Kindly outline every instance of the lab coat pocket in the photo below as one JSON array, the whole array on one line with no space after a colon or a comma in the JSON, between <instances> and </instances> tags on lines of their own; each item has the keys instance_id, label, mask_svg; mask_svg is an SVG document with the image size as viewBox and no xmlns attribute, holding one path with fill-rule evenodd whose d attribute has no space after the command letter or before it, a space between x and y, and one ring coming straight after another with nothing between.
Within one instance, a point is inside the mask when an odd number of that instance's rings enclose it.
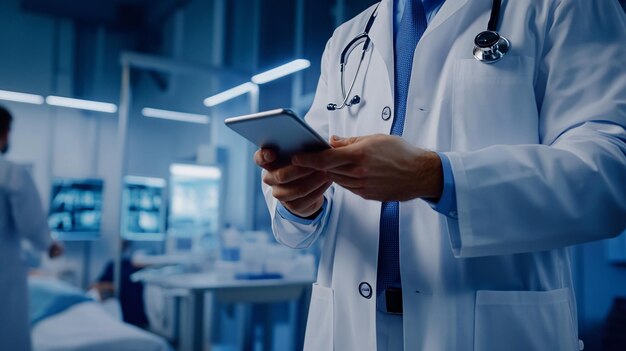
<instances>
[{"instance_id":1,"label":"lab coat pocket","mask_svg":"<svg viewBox=\"0 0 626 351\"><path fill-rule=\"evenodd\" d=\"M534 350L569 351L578 350L578 343L577 334L573 323L574 319L570 306L570 299L569 288L547 291L478 291L476 297L475 313L474 350L479 351L503 350L512 351L529 351Z\"/></svg>"},{"instance_id":2,"label":"lab coat pocket","mask_svg":"<svg viewBox=\"0 0 626 351\"><path fill-rule=\"evenodd\" d=\"M334 292L332 288L324 287L316 283L313 287L306 332L304 347L304 351L332 351L334 347Z\"/></svg>"},{"instance_id":3,"label":"lab coat pocket","mask_svg":"<svg viewBox=\"0 0 626 351\"><path fill-rule=\"evenodd\" d=\"M525 144L538 142L538 110L535 98L533 79L534 75L534 61L531 57L519 56L508 56L500 61L492 64L486 64L473 59L460 59L455 62L452 89L452 131L453 149L470 151L497 144Z\"/></svg>"}]
</instances>

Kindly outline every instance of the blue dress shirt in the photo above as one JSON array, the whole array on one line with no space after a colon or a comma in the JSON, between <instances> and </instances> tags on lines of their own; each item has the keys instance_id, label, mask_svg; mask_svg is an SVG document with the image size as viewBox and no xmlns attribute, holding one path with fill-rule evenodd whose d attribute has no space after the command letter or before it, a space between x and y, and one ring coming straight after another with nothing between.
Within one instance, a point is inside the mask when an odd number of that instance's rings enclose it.
<instances>
[{"instance_id":1,"label":"blue dress shirt","mask_svg":"<svg viewBox=\"0 0 626 351\"><path fill-rule=\"evenodd\" d=\"M443 188L441 196L437 202L427 201L434 210L448 217L456 219L458 217L455 184L454 178L450 161L446 155L442 153L438 153L441 161L443 172ZM284 219L292 221L301 224L315 224L320 221L327 209L327 202L325 198L322 209L317 217L313 219L305 219L295 215L290 212L279 202L277 206L277 213ZM445 0L422 0L424 7L428 23L433 19L440 9ZM394 0L394 36L396 32L398 25L401 21L405 6L405 1L419 1L417 0Z\"/></svg>"},{"instance_id":2,"label":"blue dress shirt","mask_svg":"<svg viewBox=\"0 0 626 351\"><path fill-rule=\"evenodd\" d=\"M454 219L458 218L457 207L455 183L451 165L449 158L444 153L438 153L439 157L440 157L443 171L443 190L440 198L438 202L434 202L428 201L433 209L444 215Z\"/></svg>"},{"instance_id":3,"label":"blue dress shirt","mask_svg":"<svg viewBox=\"0 0 626 351\"><path fill-rule=\"evenodd\" d=\"M327 201L325 197L324 199L322 209L316 217L312 219L304 218L293 214L288 210L279 202L277 206L277 211L280 216L284 219L288 220L295 223L307 225L313 224L319 222L323 218L325 213L327 209Z\"/></svg>"}]
</instances>

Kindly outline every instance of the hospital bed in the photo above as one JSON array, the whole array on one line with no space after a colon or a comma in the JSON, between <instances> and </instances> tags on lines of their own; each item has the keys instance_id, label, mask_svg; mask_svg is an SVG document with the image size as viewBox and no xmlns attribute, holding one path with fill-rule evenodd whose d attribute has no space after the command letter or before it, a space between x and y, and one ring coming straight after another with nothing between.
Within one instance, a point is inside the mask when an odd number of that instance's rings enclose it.
<instances>
[{"instance_id":1,"label":"hospital bed","mask_svg":"<svg viewBox=\"0 0 626 351\"><path fill-rule=\"evenodd\" d=\"M115 315L119 312L110 312L111 308L91 298L79 290L49 278L32 278L28 279L31 301L31 329L32 342L34 351L132 351L171 351L170 347L165 340L158 336L131 325L123 322ZM120 309L113 304L113 311Z\"/></svg>"}]
</instances>

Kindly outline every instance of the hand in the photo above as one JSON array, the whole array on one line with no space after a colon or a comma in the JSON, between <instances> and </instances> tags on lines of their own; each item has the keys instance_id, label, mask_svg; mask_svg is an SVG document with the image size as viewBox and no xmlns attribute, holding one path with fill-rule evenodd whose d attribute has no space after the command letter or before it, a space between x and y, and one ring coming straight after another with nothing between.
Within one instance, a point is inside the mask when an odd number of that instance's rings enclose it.
<instances>
[{"instance_id":1,"label":"hand","mask_svg":"<svg viewBox=\"0 0 626 351\"><path fill-rule=\"evenodd\" d=\"M258 165L266 170L263 176L263 182L272 188L272 195L286 208L292 213L300 217L307 218L317 213L322 206L324 201L323 194L329 188L332 183L324 172L308 168L296 166L289 164L285 166L277 166L275 162L278 158L274 151L267 149L262 149L255 152L254 159Z\"/></svg>"},{"instance_id":2,"label":"hand","mask_svg":"<svg viewBox=\"0 0 626 351\"><path fill-rule=\"evenodd\" d=\"M329 179L356 194L366 199L382 201L403 201L419 198L425 198L438 199L441 195L443 184L443 178L441 160L436 153L412 146L400 137L379 134L363 137L341 138L334 136L331 140L332 149L310 154L298 154L292 158L292 163L297 166L315 169L326 172Z\"/></svg>"},{"instance_id":3,"label":"hand","mask_svg":"<svg viewBox=\"0 0 626 351\"><path fill-rule=\"evenodd\" d=\"M89 287L89 290L94 290L97 292L100 301L103 301L114 296L115 292L114 285L112 282L101 281L103 282L97 282L93 284Z\"/></svg>"},{"instance_id":4,"label":"hand","mask_svg":"<svg viewBox=\"0 0 626 351\"><path fill-rule=\"evenodd\" d=\"M60 256L64 253L64 248L62 244L56 241L54 241L50 246L48 250L48 254L49 258L53 259Z\"/></svg>"}]
</instances>

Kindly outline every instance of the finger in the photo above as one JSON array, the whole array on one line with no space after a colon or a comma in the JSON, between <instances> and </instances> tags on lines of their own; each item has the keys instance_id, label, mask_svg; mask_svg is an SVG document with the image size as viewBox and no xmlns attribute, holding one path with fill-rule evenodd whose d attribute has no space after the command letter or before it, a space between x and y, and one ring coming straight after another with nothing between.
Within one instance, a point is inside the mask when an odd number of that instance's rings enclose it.
<instances>
[{"instance_id":1,"label":"finger","mask_svg":"<svg viewBox=\"0 0 626 351\"><path fill-rule=\"evenodd\" d=\"M340 147L347 146L356 142L360 140L360 137L353 137L343 138L336 135L333 135L330 140L330 145L334 148Z\"/></svg>"},{"instance_id":2,"label":"finger","mask_svg":"<svg viewBox=\"0 0 626 351\"><path fill-rule=\"evenodd\" d=\"M255 152L254 156L254 160L256 164L262 167L269 165L275 161L276 161L277 157L276 152L272 150L268 149L260 149Z\"/></svg>"},{"instance_id":3,"label":"finger","mask_svg":"<svg viewBox=\"0 0 626 351\"><path fill-rule=\"evenodd\" d=\"M300 213L313 211L318 209L318 207L322 204L318 204L318 202L325 192L333 183L329 181L323 184L306 196L301 198L290 201L284 201L283 204L291 211Z\"/></svg>"},{"instance_id":4,"label":"finger","mask_svg":"<svg viewBox=\"0 0 626 351\"><path fill-rule=\"evenodd\" d=\"M301 179L310 175L316 172L314 169L308 168L299 167L299 166L290 165L279 169L273 172L276 180L282 184L289 183Z\"/></svg>"},{"instance_id":5,"label":"finger","mask_svg":"<svg viewBox=\"0 0 626 351\"><path fill-rule=\"evenodd\" d=\"M351 177L339 174L333 173L328 173L328 179L346 188L353 189L360 189L364 187L364 183L363 179Z\"/></svg>"},{"instance_id":6,"label":"finger","mask_svg":"<svg viewBox=\"0 0 626 351\"><path fill-rule=\"evenodd\" d=\"M298 154L292 157L292 164L304 167L320 170L326 170L352 163L354 158L353 150L344 148L338 148L312 153L304 153Z\"/></svg>"},{"instance_id":7,"label":"finger","mask_svg":"<svg viewBox=\"0 0 626 351\"><path fill-rule=\"evenodd\" d=\"M311 176L302 179L296 182L292 182L284 185L276 186L272 187L272 195L277 199L281 201L286 202L306 197L309 195L321 186L329 181L325 174L319 172Z\"/></svg>"},{"instance_id":8,"label":"finger","mask_svg":"<svg viewBox=\"0 0 626 351\"><path fill-rule=\"evenodd\" d=\"M308 176L317 171L310 168L305 168L297 166L290 165L277 169L266 172L263 176L263 182L268 185L272 186L289 183Z\"/></svg>"}]
</instances>

